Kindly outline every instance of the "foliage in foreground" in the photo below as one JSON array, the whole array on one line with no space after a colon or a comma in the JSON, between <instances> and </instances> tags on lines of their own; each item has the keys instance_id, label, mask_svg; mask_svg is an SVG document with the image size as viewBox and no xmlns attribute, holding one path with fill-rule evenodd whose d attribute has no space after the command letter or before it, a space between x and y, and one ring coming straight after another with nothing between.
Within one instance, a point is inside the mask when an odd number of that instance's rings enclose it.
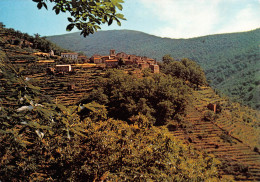
<instances>
[{"instance_id":1,"label":"foliage in foreground","mask_svg":"<svg viewBox=\"0 0 260 182\"><path fill-rule=\"evenodd\" d=\"M121 0L105 0L107 1L93 0L72 1L64 0L63 1L57 0L32 0L37 3L38 10L44 7L47 9L47 4L44 2L49 2L54 4L53 9L57 15L61 12L65 13L66 12L70 13L70 17L68 17L69 24L65 30L70 31L75 27L79 30L81 30L81 34L85 37L90 34L92 34L99 29L101 29L100 24L106 24L111 25L115 20L120 27L121 23L120 20L125 20L124 15L116 12L118 12L118 10L122 11L123 8L122 3L125 1Z\"/></svg>"}]
</instances>

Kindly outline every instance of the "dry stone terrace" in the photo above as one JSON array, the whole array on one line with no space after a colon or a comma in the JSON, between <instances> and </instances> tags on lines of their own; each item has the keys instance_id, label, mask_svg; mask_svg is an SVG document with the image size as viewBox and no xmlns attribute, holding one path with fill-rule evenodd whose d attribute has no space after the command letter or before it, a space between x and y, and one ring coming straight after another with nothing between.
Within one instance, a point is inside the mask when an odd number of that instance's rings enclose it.
<instances>
[{"instance_id":1,"label":"dry stone terrace","mask_svg":"<svg viewBox=\"0 0 260 182\"><path fill-rule=\"evenodd\" d=\"M224 125L228 121L225 121L229 118L218 119L218 121L205 121L202 113L211 109L207 107L209 102L213 103L216 101L223 102L221 98L215 95L210 88L204 88L206 89L197 91L193 94L194 100L190 104L187 109L187 116L185 117L186 125L174 126L168 127L170 134L174 136L182 141L198 150L215 155L214 156L222 162L221 174L231 176L237 181L260 181L260 155L259 151L255 151L254 148L249 146L246 142L239 139L231 132L232 130ZM200 100L200 95L207 99L207 101Z\"/></svg>"}]
</instances>

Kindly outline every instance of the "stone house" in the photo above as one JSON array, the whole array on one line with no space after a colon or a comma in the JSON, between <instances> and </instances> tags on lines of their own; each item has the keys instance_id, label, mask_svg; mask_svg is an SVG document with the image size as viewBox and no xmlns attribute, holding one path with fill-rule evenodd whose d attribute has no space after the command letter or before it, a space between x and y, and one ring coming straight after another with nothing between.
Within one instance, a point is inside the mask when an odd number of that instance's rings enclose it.
<instances>
[{"instance_id":1,"label":"stone house","mask_svg":"<svg viewBox=\"0 0 260 182\"><path fill-rule=\"evenodd\" d=\"M141 70L148 69L149 68L149 64L147 63L139 63L138 65Z\"/></svg>"},{"instance_id":2,"label":"stone house","mask_svg":"<svg viewBox=\"0 0 260 182\"><path fill-rule=\"evenodd\" d=\"M97 64L98 64L102 63L103 59L102 61L102 56L96 54L94 55L90 58L90 60L91 62Z\"/></svg>"},{"instance_id":3,"label":"stone house","mask_svg":"<svg viewBox=\"0 0 260 182\"><path fill-rule=\"evenodd\" d=\"M72 69L71 65L67 64L69 65L56 65L56 72L71 72L72 70Z\"/></svg>"},{"instance_id":4,"label":"stone house","mask_svg":"<svg viewBox=\"0 0 260 182\"><path fill-rule=\"evenodd\" d=\"M119 59L121 58L124 59L128 59L129 55L125 54L127 53L122 52L117 54L116 53L116 57Z\"/></svg>"},{"instance_id":5,"label":"stone house","mask_svg":"<svg viewBox=\"0 0 260 182\"><path fill-rule=\"evenodd\" d=\"M148 67L150 67L153 73L159 73L160 72L159 69L159 65L155 64L152 64Z\"/></svg>"},{"instance_id":6,"label":"stone house","mask_svg":"<svg viewBox=\"0 0 260 182\"><path fill-rule=\"evenodd\" d=\"M78 54L76 53L61 53L61 58L65 58L75 60L77 60L78 56Z\"/></svg>"},{"instance_id":7,"label":"stone house","mask_svg":"<svg viewBox=\"0 0 260 182\"><path fill-rule=\"evenodd\" d=\"M147 61L148 64L152 65L153 64L157 64L155 60L150 58L148 58Z\"/></svg>"},{"instance_id":8,"label":"stone house","mask_svg":"<svg viewBox=\"0 0 260 182\"><path fill-rule=\"evenodd\" d=\"M128 60L130 59L123 59L123 60L126 66L127 65L133 65L134 63L135 62Z\"/></svg>"},{"instance_id":9,"label":"stone house","mask_svg":"<svg viewBox=\"0 0 260 182\"><path fill-rule=\"evenodd\" d=\"M116 59L113 59L109 60L105 60L106 67L112 67L113 68L118 66L118 60Z\"/></svg>"},{"instance_id":10,"label":"stone house","mask_svg":"<svg viewBox=\"0 0 260 182\"><path fill-rule=\"evenodd\" d=\"M151 68L153 73L159 73L159 67L154 59L148 58L149 57L144 57L133 55L129 55L123 52L117 53L116 55L116 51L114 49L110 49L110 54L106 56L94 55L90 58L90 61L96 64L106 63L105 64L105 66L108 67L117 67L119 63L119 60L122 59L124 64L127 65L137 65L142 70L146 69Z\"/></svg>"},{"instance_id":11,"label":"stone house","mask_svg":"<svg viewBox=\"0 0 260 182\"><path fill-rule=\"evenodd\" d=\"M51 55L49 56L54 56L54 51L52 50L50 50L49 54Z\"/></svg>"},{"instance_id":12,"label":"stone house","mask_svg":"<svg viewBox=\"0 0 260 182\"><path fill-rule=\"evenodd\" d=\"M101 60L102 58L102 63L105 63L106 60L110 60L112 58L109 56L102 56Z\"/></svg>"},{"instance_id":13,"label":"stone house","mask_svg":"<svg viewBox=\"0 0 260 182\"><path fill-rule=\"evenodd\" d=\"M87 57L85 56L78 56L78 61L85 63L88 61Z\"/></svg>"},{"instance_id":14,"label":"stone house","mask_svg":"<svg viewBox=\"0 0 260 182\"><path fill-rule=\"evenodd\" d=\"M113 49L111 49L110 52L110 56L113 60L116 56L116 51Z\"/></svg>"}]
</instances>

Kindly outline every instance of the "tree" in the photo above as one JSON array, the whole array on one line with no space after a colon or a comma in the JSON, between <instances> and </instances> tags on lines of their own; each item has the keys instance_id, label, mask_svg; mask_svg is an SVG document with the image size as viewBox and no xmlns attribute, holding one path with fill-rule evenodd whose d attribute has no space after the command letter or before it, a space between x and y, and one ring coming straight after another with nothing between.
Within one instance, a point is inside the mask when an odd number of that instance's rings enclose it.
<instances>
[{"instance_id":1,"label":"tree","mask_svg":"<svg viewBox=\"0 0 260 182\"><path fill-rule=\"evenodd\" d=\"M32 0L37 3L38 10L43 7L48 8L46 2L54 3L53 9L57 15L61 12L69 12L71 15L71 17L68 17L69 24L65 30L70 31L75 27L81 31L81 35L85 37L90 34L92 34L99 29L101 29L100 24L106 24L110 25L113 23L114 19L120 27L121 23L120 20L125 20L124 15L116 12L119 10L121 11L123 8L122 6L123 0L83 0L79 1L73 0L62 0L64 1L56 0Z\"/></svg>"},{"instance_id":2,"label":"tree","mask_svg":"<svg viewBox=\"0 0 260 182\"><path fill-rule=\"evenodd\" d=\"M118 65L121 66L125 65L125 64L122 58L120 58L118 62Z\"/></svg>"},{"instance_id":3,"label":"tree","mask_svg":"<svg viewBox=\"0 0 260 182\"><path fill-rule=\"evenodd\" d=\"M166 54L168 55L164 55L162 59L163 63L168 64L172 61L174 61L174 59L170 56L172 55Z\"/></svg>"},{"instance_id":4,"label":"tree","mask_svg":"<svg viewBox=\"0 0 260 182\"><path fill-rule=\"evenodd\" d=\"M0 29L4 28L5 26L1 21L0 24Z\"/></svg>"},{"instance_id":5,"label":"tree","mask_svg":"<svg viewBox=\"0 0 260 182\"><path fill-rule=\"evenodd\" d=\"M202 68L195 62L189 59L185 58L180 61L174 61L173 58L169 57L169 55L167 55L163 57L164 64L162 65L162 69L161 69L163 73L171 75L175 77L180 78L184 80L189 82L198 88L198 86L205 85L207 85L206 77L204 72ZM171 60L173 61L168 61Z\"/></svg>"}]
</instances>

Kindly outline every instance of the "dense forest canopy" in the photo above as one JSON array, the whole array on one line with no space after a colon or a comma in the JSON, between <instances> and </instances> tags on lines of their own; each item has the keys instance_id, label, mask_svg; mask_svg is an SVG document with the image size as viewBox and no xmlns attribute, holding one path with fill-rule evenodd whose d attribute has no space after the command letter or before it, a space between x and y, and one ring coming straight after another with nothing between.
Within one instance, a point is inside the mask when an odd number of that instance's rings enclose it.
<instances>
[{"instance_id":1,"label":"dense forest canopy","mask_svg":"<svg viewBox=\"0 0 260 182\"><path fill-rule=\"evenodd\" d=\"M98 88L91 93L88 97L81 102L86 103L91 101L95 101L99 103L107 106L108 110L108 115L114 118L124 120L131 120L131 118L136 116L140 113L146 116L151 124L163 124L166 120L171 119L178 113L183 112L188 101L189 100L188 95L190 88L184 84L183 80L179 79L174 79L169 75L152 75L152 76L140 79L133 76L128 75L121 71L113 71L107 73L104 79L102 79L98 85Z\"/></svg>"}]
</instances>

